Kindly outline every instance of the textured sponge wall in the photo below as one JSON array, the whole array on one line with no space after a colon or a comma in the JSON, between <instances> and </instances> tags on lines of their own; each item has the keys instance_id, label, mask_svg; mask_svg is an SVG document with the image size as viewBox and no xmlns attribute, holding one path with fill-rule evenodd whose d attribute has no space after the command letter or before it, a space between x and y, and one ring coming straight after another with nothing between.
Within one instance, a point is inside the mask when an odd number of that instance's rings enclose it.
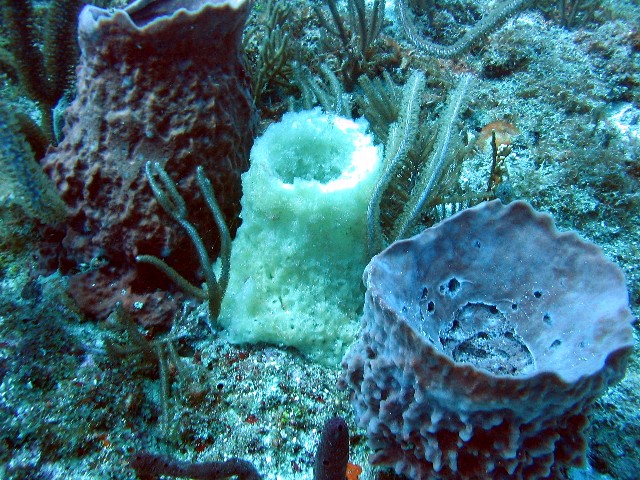
<instances>
[{"instance_id":1,"label":"textured sponge wall","mask_svg":"<svg viewBox=\"0 0 640 480\"><path fill-rule=\"evenodd\" d=\"M549 216L536 213L523 201L504 206L495 200L467 210L410 239L397 242L372 260L365 272L366 297L360 337L345 356L343 386L350 388L359 426L366 429L373 451L372 463L388 465L411 478L469 479L474 478L555 478L564 465L579 465L584 461L585 435L590 405L607 386L621 378L632 346L631 319L623 275L598 249L572 233L558 233Z\"/></svg>"},{"instance_id":2,"label":"textured sponge wall","mask_svg":"<svg viewBox=\"0 0 640 480\"><path fill-rule=\"evenodd\" d=\"M54 238L52 260L62 259L51 267L71 274L69 290L83 312L95 318L105 319L119 301L135 319L145 324L169 324L178 305L162 292L171 286L153 267L135 262L136 255L147 254L163 258L194 283L202 283L197 255L187 235L168 216L155 199L143 171L146 161L159 162L173 177L192 213L207 208L196 184L196 166L202 166L213 186L232 233L237 229L241 192L240 175L246 170L257 118L241 56L240 37L251 6L247 0L175 0L171 1L135 2L125 9L106 10L88 5L80 14L78 32L81 52L76 98L66 112L65 139L43 160L43 167L55 183L70 212L62 241ZM191 216L206 245L216 245L211 255L217 254L218 231L210 215ZM87 270L86 265L102 267Z\"/></svg>"},{"instance_id":3,"label":"textured sponge wall","mask_svg":"<svg viewBox=\"0 0 640 480\"><path fill-rule=\"evenodd\" d=\"M286 114L281 122L271 125L252 148L250 170L243 175L242 224L233 243L229 286L223 303L220 321L234 342L264 342L292 346L316 361L336 365L355 336L362 305L361 274L368 261L365 249L367 205L379 173L380 152L366 133L366 124L324 114L317 110Z\"/></svg>"}]
</instances>

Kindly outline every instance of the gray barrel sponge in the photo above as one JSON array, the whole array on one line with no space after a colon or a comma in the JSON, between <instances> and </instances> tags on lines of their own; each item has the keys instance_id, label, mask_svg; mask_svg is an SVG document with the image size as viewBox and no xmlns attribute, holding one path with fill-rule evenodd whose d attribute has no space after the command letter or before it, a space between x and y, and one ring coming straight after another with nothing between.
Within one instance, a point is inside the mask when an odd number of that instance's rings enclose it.
<instances>
[{"instance_id":1,"label":"gray barrel sponge","mask_svg":"<svg viewBox=\"0 0 640 480\"><path fill-rule=\"evenodd\" d=\"M558 233L549 215L537 213L524 201L506 205L494 200L464 211L414 237L394 243L370 262L363 276L367 290L360 335L343 360L342 386L351 390L358 426L367 430L373 464L389 466L412 479L470 479L474 478L513 479L559 478L565 466L579 466L584 462L590 404L610 385L622 378L633 343L630 311L624 277L619 268L605 258L601 250L572 233Z\"/></svg>"}]
</instances>

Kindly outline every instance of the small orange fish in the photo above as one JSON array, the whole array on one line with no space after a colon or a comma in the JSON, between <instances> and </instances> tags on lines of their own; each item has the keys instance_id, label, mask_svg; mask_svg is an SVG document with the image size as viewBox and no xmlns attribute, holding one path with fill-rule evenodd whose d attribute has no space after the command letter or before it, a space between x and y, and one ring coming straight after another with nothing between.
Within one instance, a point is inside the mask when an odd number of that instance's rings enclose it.
<instances>
[{"instance_id":1,"label":"small orange fish","mask_svg":"<svg viewBox=\"0 0 640 480\"><path fill-rule=\"evenodd\" d=\"M496 137L496 145L506 144L510 144L513 138L521 132L515 125L504 120L496 120L491 122L483 127L478 134L476 143L478 150L483 150L490 145L492 135L492 131L495 131Z\"/></svg>"}]
</instances>

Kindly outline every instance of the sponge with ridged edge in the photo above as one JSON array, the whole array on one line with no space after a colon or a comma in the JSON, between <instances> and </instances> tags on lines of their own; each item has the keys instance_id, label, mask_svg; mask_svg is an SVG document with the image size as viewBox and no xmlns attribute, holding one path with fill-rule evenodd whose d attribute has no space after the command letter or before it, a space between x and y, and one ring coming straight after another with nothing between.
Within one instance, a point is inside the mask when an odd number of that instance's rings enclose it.
<instances>
[{"instance_id":1,"label":"sponge with ridged edge","mask_svg":"<svg viewBox=\"0 0 640 480\"><path fill-rule=\"evenodd\" d=\"M583 464L586 441L585 432L591 403L610 385L622 378L633 343L630 312L624 278L619 268L606 259L601 250L572 233L558 233L550 216L535 212L526 202L515 202L506 206L495 200L464 211L410 239L396 242L372 260L363 275L367 291L360 335L343 360L343 386L351 390L358 426L365 429L374 452L371 463L387 465L410 478L466 479L476 478L509 479L557 478L563 467Z\"/></svg>"}]
</instances>

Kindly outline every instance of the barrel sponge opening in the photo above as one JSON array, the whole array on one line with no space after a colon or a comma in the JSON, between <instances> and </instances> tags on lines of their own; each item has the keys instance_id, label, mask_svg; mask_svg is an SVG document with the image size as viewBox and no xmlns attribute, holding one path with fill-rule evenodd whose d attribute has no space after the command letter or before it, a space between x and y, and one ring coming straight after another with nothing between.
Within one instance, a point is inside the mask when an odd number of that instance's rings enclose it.
<instances>
[{"instance_id":1,"label":"barrel sponge opening","mask_svg":"<svg viewBox=\"0 0 640 480\"><path fill-rule=\"evenodd\" d=\"M524 478L554 478L562 467L584 463L586 417L594 400L610 385L622 378L633 343L630 311L624 277L619 268L605 258L601 250L572 233L559 233L548 215L535 212L527 202L515 202L506 206L494 200L464 211L414 237L393 244L370 262L363 277L367 290L360 337L343 359L343 386L351 389L359 426L367 429L369 440L376 452L371 462L388 465L411 478Z\"/></svg>"},{"instance_id":2,"label":"barrel sponge opening","mask_svg":"<svg viewBox=\"0 0 640 480\"><path fill-rule=\"evenodd\" d=\"M364 133L369 126L362 120L355 121L334 115L325 115L319 107L311 110L285 114L280 122L272 124L256 142L251 155L251 163L279 182L279 186L289 191L293 191L294 187L314 190L325 193L340 190L349 190L378 169L378 162L371 160L380 154L373 145L369 136Z\"/></svg>"}]
</instances>

